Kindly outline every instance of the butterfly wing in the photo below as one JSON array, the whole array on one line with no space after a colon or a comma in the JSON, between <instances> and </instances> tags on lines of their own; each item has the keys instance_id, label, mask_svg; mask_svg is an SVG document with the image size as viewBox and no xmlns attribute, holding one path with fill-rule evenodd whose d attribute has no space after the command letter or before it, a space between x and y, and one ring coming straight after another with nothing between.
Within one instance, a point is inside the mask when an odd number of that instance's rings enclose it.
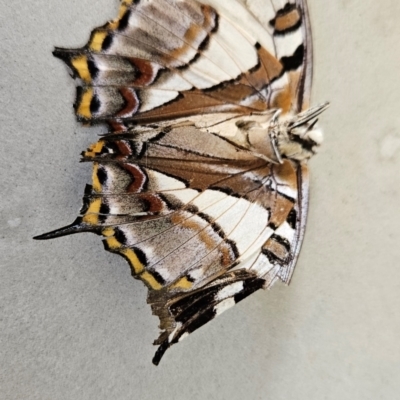
<instances>
[{"instance_id":1,"label":"butterfly wing","mask_svg":"<svg viewBox=\"0 0 400 400\"><path fill-rule=\"evenodd\" d=\"M126 1L122 3L119 18L93 31L88 45L78 50L56 49L55 54L66 62L79 82L75 107L78 120L89 123L108 123L112 131L83 153L83 159L94 163L92 185L87 187L80 216L71 226L37 237L44 239L85 231L103 235L106 250L122 255L130 264L133 276L143 281L149 288L148 302L160 320L161 335L155 343L160 345L153 362L157 365L166 349L234 304L260 288L268 288L278 279L288 283L292 274L302 241L307 210L308 188L307 165L287 159L283 164L274 164L257 157L238 143L221 135L218 129L200 127L199 121L229 118L278 108L284 112L299 111L308 106L311 80L311 39L305 1L258 0L202 1L186 0Z\"/></svg>"},{"instance_id":2,"label":"butterfly wing","mask_svg":"<svg viewBox=\"0 0 400 400\"><path fill-rule=\"evenodd\" d=\"M161 322L160 327L163 331L157 342L161 346L155 359L157 363L166 348L259 288L269 288L276 279L288 280L298 251L302 211L305 203L302 198L301 166L288 160L281 164L273 164L257 157L228 140L210 131L200 131L194 126L179 126L159 131L156 127L119 134L109 134L86 151L83 158L94 163L92 185L87 187L81 214L72 225L39 237L44 239L80 232L93 232L103 236L105 249L123 256L129 263L134 277L143 281L149 289L148 301Z\"/></svg>"},{"instance_id":3,"label":"butterfly wing","mask_svg":"<svg viewBox=\"0 0 400 400\"><path fill-rule=\"evenodd\" d=\"M310 72L311 59L306 6L302 1L292 2L271 1L211 0L199 2L191 0L178 1L174 0L130 1L122 1L119 18L93 30L88 44L82 49L56 49L54 54L65 61L79 80L75 108L78 119L88 123L107 122L114 130L121 130L125 124L144 123L214 112L231 112L246 114L271 108L280 108L284 111L302 108L304 97L309 97L305 88L306 77Z\"/></svg>"}]
</instances>

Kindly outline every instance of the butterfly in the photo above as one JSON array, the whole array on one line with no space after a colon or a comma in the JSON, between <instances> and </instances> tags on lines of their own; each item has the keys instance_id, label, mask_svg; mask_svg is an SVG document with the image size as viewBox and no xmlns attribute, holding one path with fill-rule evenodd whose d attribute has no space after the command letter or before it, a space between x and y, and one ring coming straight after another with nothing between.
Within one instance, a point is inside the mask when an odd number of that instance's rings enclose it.
<instances>
[{"instance_id":1,"label":"butterfly","mask_svg":"<svg viewBox=\"0 0 400 400\"><path fill-rule=\"evenodd\" d=\"M80 49L55 49L54 55L66 63L77 82L77 92L74 107L78 120L86 124L106 124L110 131L82 153L82 160L93 163L92 184L86 186L81 213L72 224L35 238L48 239L81 232L91 232L102 236L105 250L124 256L130 266L133 277L142 281L148 288L148 301L154 314L159 317L161 334L154 344L159 346L152 362L157 365L168 348L257 290L269 288L277 281L290 282L303 239L308 206L309 180L307 162L321 144L322 136L316 124L318 115L328 107L327 103L309 108L312 71L312 47L309 17L305 0L123 0L117 18L92 31L88 44Z\"/></svg>"}]
</instances>

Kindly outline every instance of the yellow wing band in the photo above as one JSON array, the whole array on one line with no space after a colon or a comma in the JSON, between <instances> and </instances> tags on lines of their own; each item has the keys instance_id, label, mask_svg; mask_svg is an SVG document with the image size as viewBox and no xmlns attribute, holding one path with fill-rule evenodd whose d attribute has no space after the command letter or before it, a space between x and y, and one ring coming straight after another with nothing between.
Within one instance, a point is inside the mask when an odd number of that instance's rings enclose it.
<instances>
[{"instance_id":1,"label":"yellow wing band","mask_svg":"<svg viewBox=\"0 0 400 400\"><path fill-rule=\"evenodd\" d=\"M90 50L97 52L101 52L103 43L108 34L108 32L106 31L98 31L94 33L91 39L89 46Z\"/></svg>"},{"instance_id":2,"label":"yellow wing band","mask_svg":"<svg viewBox=\"0 0 400 400\"><path fill-rule=\"evenodd\" d=\"M88 61L87 56L83 55L80 55L80 56L73 58L71 61L72 66L75 68L78 73L80 78L87 83L90 83L92 79L91 80L91 76L88 65Z\"/></svg>"},{"instance_id":3,"label":"yellow wing band","mask_svg":"<svg viewBox=\"0 0 400 400\"><path fill-rule=\"evenodd\" d=\"M142 280L147 286L154 290L159 290L163 287L150 272L145 270L145 266L142 264L134 250L129 248L123 248L121 243L112 235L116 232L111 228L107 228L102 231L103 235L107 237L105 240L107 247L108 251L119 253L125 257L130 265L135 276Z\"/></svg>"},{"instance_id":4,"label":"yellow wing band","mask_svg":"<svg viewBox=\"0 0 400 400\"><path fill-rule=\"evenodd\" d=\"M193 283L188 280L187 277L184 277L171 286L172 289L183 289L188 290L192 288L193 287Z\"/></svg>"},{"instance_id":5,"label":"yellow wing band","mask_svg":"<svg viewBox=\"0 0 400 400\"><path fill-rule=\"evenodd\" d=\"M77 114L85 118L90 119L92 115L90 108L91 102L93 98L94 94L94 92L93 88L89 87L90 88L86 88L81 98L79 106L77 112Z\"/></svg>"},{"instance_id":6,"label":"yellow wing band","mask_svg":"<svg viewBox=\"0 0 400 400\"><path fill-rule=\"evenodd\" d=\"M101 199L97 198L92 201L84 217L83 218L83 222L84 222L91 225L97 225L98 223L98 215L100 211L101 205Z\"/></svg>"}]
</instances>

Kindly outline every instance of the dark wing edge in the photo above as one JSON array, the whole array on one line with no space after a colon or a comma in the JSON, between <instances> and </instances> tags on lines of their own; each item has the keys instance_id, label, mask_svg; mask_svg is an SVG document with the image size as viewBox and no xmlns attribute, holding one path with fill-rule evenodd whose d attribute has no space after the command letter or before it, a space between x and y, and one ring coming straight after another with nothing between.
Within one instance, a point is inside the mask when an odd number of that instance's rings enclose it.
<instances>
[{"instance_id":1,"label":"dark wing edge","mask_svg":"<svg viewBox=\"0 0 400 400\"><path fill-rule=\"evenodd\" d=\"M299 163L297 171L297 182L299 190L298 192L299 196L297 204L298 220L298 227L296 230L295 241L294 239L295 246L293 250L291 260L286 269L282 269L279 275L281 281L287 285L290 284L303 242L307 219L309 203L309 170L307 164L303 163Z\"/></svg>"},{"instance_id":2,"label":"dark wing edge","mask_svg":"<svg viewBox=\"0 0 400 400\"><path fill-rule=\"evenodd\" d=\"M309 108L310 103L312 82L313 72L313 53L312 34L307 0L296 0L296 4L302 12L302 16L304 21L303 28L303 36L305 40L304 67L298 91L298 96L297 113Z\"/></svg>"}]
</instances>

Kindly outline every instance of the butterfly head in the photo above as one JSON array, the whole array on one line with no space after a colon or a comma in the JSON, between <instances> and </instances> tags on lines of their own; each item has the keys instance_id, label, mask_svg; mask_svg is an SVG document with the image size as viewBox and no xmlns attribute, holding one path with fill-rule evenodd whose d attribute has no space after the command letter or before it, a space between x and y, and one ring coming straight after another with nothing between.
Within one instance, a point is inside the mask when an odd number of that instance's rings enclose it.
<instances>
[{"instance_id":1,"label":"butterfly head","mask_svg":"<svg viewBox=\"0 0 400 400\"><path fill-rule=\"evenodd\" d=\"M318 126L318 116L329 107L329 103L323 103L323 104L313 107L294 116L288 117L280 117L280 109L275 113L271 121L269 129L269 136L277 157L279 161L285 158L301 161L309 158L316 153L323 140L323 135L321 130Z\"/></svg>"}]
</instances>

